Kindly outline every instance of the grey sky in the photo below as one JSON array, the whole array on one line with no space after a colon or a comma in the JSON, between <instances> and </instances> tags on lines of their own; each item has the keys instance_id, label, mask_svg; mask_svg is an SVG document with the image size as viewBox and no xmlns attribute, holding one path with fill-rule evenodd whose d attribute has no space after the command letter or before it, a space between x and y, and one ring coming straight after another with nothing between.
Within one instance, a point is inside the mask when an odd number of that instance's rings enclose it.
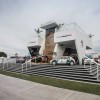
<instances>
[{"instance_id":1,"label":"grey sky","mask_svg":"<svg viewBox=\"0 0 100 100\"><path fill-rule=\"evenodd\" d=\"M40 27L40 25L48 21L53 20L59 23L70 23L74 22L78 24L86 33L90 34L90 33L95 35L95 37L93 37L93 46L94 50L96 50L100 52L100 38L99 40L100 34L100 0L0 0L0 50L6 51L6 52L11 54L15 54L16 52L25 54L28 52L27 48L27 44L31 39L34 33L34 28L36 28Z\"/></svg>"}]
</instances>

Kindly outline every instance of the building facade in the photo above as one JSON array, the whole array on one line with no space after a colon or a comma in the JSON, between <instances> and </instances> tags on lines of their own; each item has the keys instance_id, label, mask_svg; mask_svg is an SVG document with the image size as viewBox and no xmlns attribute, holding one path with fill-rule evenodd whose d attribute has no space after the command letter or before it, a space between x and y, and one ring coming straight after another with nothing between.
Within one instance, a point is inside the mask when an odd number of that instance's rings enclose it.
<instances>
[{"instance_id":1,"label":"building facade","mask_svg":"<svg viewBox=\"0 0 100 100\"><path fill-rule=\"evenodd\" d=\"M62 56L76 56L77 58L78 63L81 64L82 64L82 59L84 54L85 55L86 50L91 49L92 49L92 40L91 36L90 36L83 31L78 25L74 23L68 24L58 24L55 22L47 22L49 23L42 24L40 28L44 29L45 31L45 35L44 37L38 36L34 37L32 43L31 41L28 45L28 49L31 55L31 56L44 55L48 56L50 61L50 59L58 59Z\"/></svg>"}]
</instances>

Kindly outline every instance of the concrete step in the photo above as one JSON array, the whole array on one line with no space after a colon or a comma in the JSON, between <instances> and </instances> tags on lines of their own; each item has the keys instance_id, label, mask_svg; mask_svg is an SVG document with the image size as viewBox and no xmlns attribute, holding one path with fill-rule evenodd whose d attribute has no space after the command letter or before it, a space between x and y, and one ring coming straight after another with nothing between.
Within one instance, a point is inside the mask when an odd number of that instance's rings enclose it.
<instances>
[{"instance_id":1,"label":"concrete step","mask_svg":"<svg viewBox=\"0 0 100 100\"><path fill-rule=\"evenodd\" d=\"M48 72L61 73L67 73L74 74L87 75L92 75L92 76L94 75L89 73L91 72L87 71L81 71L69 70L37 70L39 71L35 70L28 70L26 71L31 73L32 72Z\"/></svg>"},{"instance_id":2,"label":"concrete step","mask_svg":"<svg viewBox=\"0 0 100 100\"><path fill-rule=\"evenodd\" d=\"M57 67L47 67L46 65L46 68L40 67L42 68L37 68L37 67L32 69L31 70L29 66L27 69L27 71L32 72L32 71L36 71L39 72L37 71L48 72L54 72L52 71L60 72L73 73L73 74L78 73L83 75L87 75L90 74L90 71L88 71L84 69L67 69L64 67L57 68L59 67L55 68ZM11 71L17 71L21 72L22 70L22 68L20 67L15 68L15 67L12 69L7 70L7 71L11 70L9 71L13 70ZM23 71L26 71L26 67L25 68L24 66Z\"/></svg>"},{"instance_id":3,"label":"concrete step","mask_svg":"<svg viewBox=\"0 0 100 100\"><path fill-rule=\"evenodd\" d=\"M80 73L72 73L60 72L37 72L33 71L35 72L23 72L26 73L32 73L30 74L39 73L37 74L44 73L46 76L48 74L55 75L68 76L78 77L85 78L93 79L95 78L91 76L93 75L85 75L84 73L84 75Z\"/></svg>"},{"instance_id":4,"label":"concrete step","mask_svg":"<svg viewBox=\"0 0 100 100\"><path fill-rule=\"evenodd\" d=\"M23 74L32 75L40 75L59 78L65 79L69 79L78 80L84 81L97 82L96 74L96 70L94 65L92 68L92 73L94 74L90 74L90 66L87 66L87 68L84 68L84 66L76 65L72 66L64 65L60 66L62 65L51 66L53 65L32 65L30 70L30 66L28 64L27 71L26 70L26 66L23 66ZM4 69L7 71L15 72L18 73L22 73L22 69L21 64L18 64L14 65L11 67Z\"/></svg>"},{"instance_id":5,"label":"concrete step","mask_svg":"<svg viewBox=\"0 0 100 100\"><path fill-rule=\"evenodd\" d=\"M37 75L42 76L40 75L44 76L55 77L55 78L68 79L73 80L84 81L89 82L100 83L100 81L97 80L97 78L90 78L92 79L78 77L67 76L59 75L49 74L39 73L41 74L36 73L32 74L33 73L26 73L29 75Z\"/></svg>"},{"instance_id":6,"label":"concrete step","mask_svg":"<svg viewBox=\"0 0 100 100\"><path fill-rule=\"evenodd\" d=\"M84 80L82 81L86 80L87 82L87 80L91 82L95 81L96 83L97 79L98 78L90 76L86 76L78 75L77 73L77 75L65 73L60 73L46 72L31 72L31 73L26 71L24 72L23 73L23 74L32 75L36 75L34 74L39 75L41 75L53 77L65 79L69 79L78 80L82 80L80 81ZM18 71L11 71L13 72L22 73L22 71L20 70Z\"/></svg>"}]
</instances>

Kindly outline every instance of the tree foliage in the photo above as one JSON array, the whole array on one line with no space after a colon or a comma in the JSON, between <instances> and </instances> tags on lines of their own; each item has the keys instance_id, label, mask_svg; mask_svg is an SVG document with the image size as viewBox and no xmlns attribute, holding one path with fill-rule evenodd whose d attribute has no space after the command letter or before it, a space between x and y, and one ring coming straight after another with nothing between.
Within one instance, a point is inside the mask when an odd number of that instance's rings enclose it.
<instances>
[{"instance_id":1,"label":"tree foliage","mask_svg":"<svg viewBox=\"0 0 100 100\"><path fill-rule=\"evenodd\" d=\"M0 57L7 57L7 54L4 52L0 52Z\"/></svg>"}]
</instances>

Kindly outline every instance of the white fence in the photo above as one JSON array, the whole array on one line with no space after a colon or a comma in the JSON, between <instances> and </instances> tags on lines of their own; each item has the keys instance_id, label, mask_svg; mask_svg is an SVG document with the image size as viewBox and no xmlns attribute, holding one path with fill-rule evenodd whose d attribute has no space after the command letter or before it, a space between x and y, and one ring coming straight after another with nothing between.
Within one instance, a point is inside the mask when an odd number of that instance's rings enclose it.
<instances>
[{"instance_id":1,"label":"white fence","mask_svg":"<svg viewBox=\"0 0 100 100\"><path fill-rule=\"evenodd\" d=\"M83 56L86 58L90 60L90 74L94 74L91 72L94 70L92 70L94 66L93 65L97 66L96 67L96 68L93 69L96 70L95 75L96 73L97 80L99 80L100 72L100 64L96 62L93 60L92 60L86 56ZM84 68L86 68L86 64L84 62Z\"/></svg>"},{"instance_id":2,"label":"white fence","mask_svg":"<svg viewBox=\"0 0 100 100\"><path fill-rule=\"evenodd\" d=\"M10 67L14 64L16 64L16 57L15 59L13 58L8 58L0 57L0 68L4 70L6 70L4 69ZM31 70L31 64L32 66L31 61L32 60L35 58L31 58L33 59L26 60L26 62L22 64L21 63L22 74L24 70L24 64L25 66L26 72L28 68L28 64L29 65ZM36 57L35 60L35 65L37 65L36 62Z\"/></svg>"},{"instance_id":3,"label":"white fence","mask_svg":"<svg viewBox=\"0 0 100 100\"><path fill-rule=\"evenodd\" d=\"M31 70L31 64L32 66L31 61L32 60L34 59L33 57L32 59L26 60L26 62L22 64L21 63L22 70L22 74L24 70L24 64L26 68L26 72L28 68L28 63L30 67ZM36 64L36 58L35 56L35 66Z\"/></svg>"},{"instance_id":4,"label":"white fence","mask_svg":"<svg viewBox=\"0 0 100 100\"><path fill-rule=\"evenodd\" d=\"M2 69L5 70L3 69L10 67L8 66L13 66L11 65L16 63L16 58L10 58L0 57L0 64Z\"/></svg>"}]
</instances>

